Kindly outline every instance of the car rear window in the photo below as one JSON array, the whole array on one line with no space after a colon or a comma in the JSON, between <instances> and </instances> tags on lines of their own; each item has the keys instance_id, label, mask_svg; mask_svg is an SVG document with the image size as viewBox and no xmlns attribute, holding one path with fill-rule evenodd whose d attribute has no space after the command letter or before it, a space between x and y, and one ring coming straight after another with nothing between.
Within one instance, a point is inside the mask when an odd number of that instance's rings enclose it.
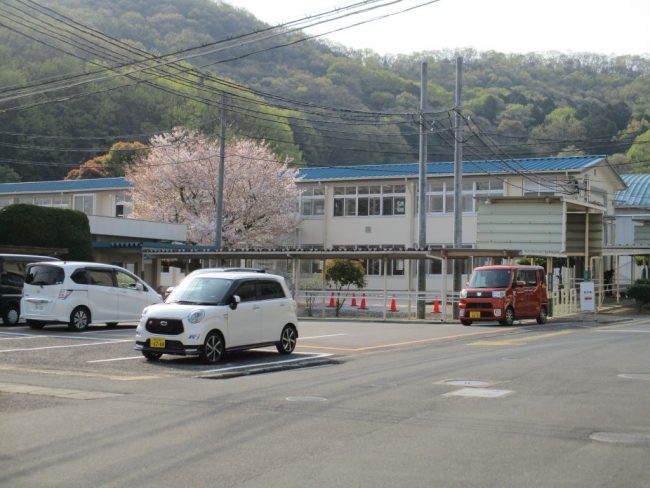
<instances>
[{"instance_id":1,"label":"car rear window","mask_svg":"<svg viewBox=\"0 0 650 488\"><path fill-rule=\"evenodd\" d=\"M33 265L28 268L28 272L25 279L25 284L36 285L53 285L62 284L64 280L64 273L63 269L57 266L43 265Z\"/></svg>"}]
</instances>

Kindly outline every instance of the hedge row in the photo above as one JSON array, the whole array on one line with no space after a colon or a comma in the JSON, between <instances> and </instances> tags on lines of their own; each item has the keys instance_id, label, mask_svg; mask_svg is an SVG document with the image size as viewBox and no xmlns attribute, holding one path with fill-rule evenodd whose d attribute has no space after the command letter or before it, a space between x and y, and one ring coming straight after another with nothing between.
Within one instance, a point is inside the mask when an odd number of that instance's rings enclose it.
<instances>
[{"instance_id":1,"label":"hedge row","mask_svg":"<svg viewBox=\"0 0 650 488\"><path fill-rule=\"evenodd\" d=\"M65 248L69 251L67 255L62 256L62 259L92 261L92 243L88 218L83 212L74 210L51 208L25 204L14 204L0 209L0 245L58 248Z\"/></svg>"}]
</instances>

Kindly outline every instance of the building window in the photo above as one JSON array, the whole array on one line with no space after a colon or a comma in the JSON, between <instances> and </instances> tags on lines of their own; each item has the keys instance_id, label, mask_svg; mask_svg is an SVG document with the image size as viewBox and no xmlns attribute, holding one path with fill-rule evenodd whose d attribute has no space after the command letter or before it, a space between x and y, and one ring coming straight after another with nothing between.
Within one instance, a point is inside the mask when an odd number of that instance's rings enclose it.
<instances>
[{"instance_id":1,"label":"building window","mask_svg":"<svg viewBox=\"0 0 650 488\"><path fill-rule=\"evenodd\" d=\"M69 208L68 199L64 197L33 197L33 204L44 207L59 208Z\"/></svg>"},{"instance_id":2,"label":"building window","mask_svg":"<svg viewBox=\"0 0 650 488\"><path fill-rule=\"evenodd\" d=\"M381 259L367 259L365 262L366 275L373 276L384 276L384 261ZM405 260L389 260L386 262L387 274L389 276L403 276L405 271Z\"/></svg>"},{"instance_id":3,"label":"building window","mask_svg":"<svg viewBox=\"0 0 650 488\"><path fill-rule=\"evenodd\" d=\"M554 194L558 192L562 193L563 191L562 187L558 185L558 182L554 180L543 180L531 181L527 179L524 182L524 186L523 191L524 195L545 195Z\"/></svg>"},{"instance_id":4,"label":"building window","mask_svg":"<svg viewBox=\"0 0 650 488\"><path fill-rule=\"evenodd\" d=\"M334 187L334 216L385 216L404 215L406 212L406 195L405 185L366 185L368 186L350 187Z\"/></svg>"},{"instance_id":5,"label":"building window","mask_svg":"<svg viewBox=\"0 0 650 488\"><path fill-rule=\"evenodd\" d=\"M130 216L132 209L132 203L131 205L132 200L131 196L127 194L116 195L115 216L124 218Z\"/></svg>"},{"instance_id":6,"label":"building window","mask_svg":"<svg viewBox=\"0 0 650 488\"><path fill-rule=\"evenodd\" d=\"M322 274L322 261L318 260L310 260L304 259L300 261L300 270L301 274Z\"/></svg>"},{"instance_id":7,"label":"building window","mask_svg":"<svg viewBox=\"0 0 650 488\"><path fill-rule=\"evenodd\" d=\"M94 215L94 198L92 194L82 194L80 195L74 195L74 209L84 212L87 215Z\"/></svg>"},{"instance_id":8,"label":"building window","mask_svg":"<svg viewBox=\"0 0 650 488\"><path fill-rule=\"evenodd\" d=\"M462 183L462 194L461 201L463 212L476 212L476 197L495 195L503 195L503 181L494 179L486 179L484 180L464 180ZM439 180L427 182L427 213L450 213L454 212L454 184L453 180Z\"/></svg>"},{"instance_id":9,"label":"building window","mask_svg":"<svg viewBox=\"0 0 650 488\"><path fill-rule=\"evenodd\" d=\"M308 188L302 192L300 200L300 209L301 215L306 217L317 216L323 216L325 204L324 191L323 187L316 187L312 188Z\"/></svg>"}]
</instances>

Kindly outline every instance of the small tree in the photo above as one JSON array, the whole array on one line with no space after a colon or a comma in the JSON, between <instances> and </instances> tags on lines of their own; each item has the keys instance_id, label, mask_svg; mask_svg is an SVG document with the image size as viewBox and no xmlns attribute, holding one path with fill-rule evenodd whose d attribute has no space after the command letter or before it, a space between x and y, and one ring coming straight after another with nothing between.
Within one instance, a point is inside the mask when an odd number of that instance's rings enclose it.
<instances>
[{"instance_id":1,"label":"small tree","mask_svg":"<svg viewBox=\"0 0 650 488\"><path fill-rule=\"evenodd\" d=\"M353 285L360 289L366 287L365 276L365 270L360 261L337 259L326 261L325 268L325 278L328 284L334 286L336 293L335 315L338 317L341 309L345 302L346 297L349 295L350 287ZM340 293L345 289L343 298Z\"/></svg>"},{"instance_id":2,"label":"small tree","mask_svg":"<svg viewBox=\"0 0 650 488\"><path fill-rule=\"evenodd\" d=\"M308 278L301 279L300 284L300 289L305 291L305 301L307 316L312 317L314 310L314 306L318 298L318 294L317 290L320 291L322 284L322 275L313 275Z\"/></svg>"}]
</instances>

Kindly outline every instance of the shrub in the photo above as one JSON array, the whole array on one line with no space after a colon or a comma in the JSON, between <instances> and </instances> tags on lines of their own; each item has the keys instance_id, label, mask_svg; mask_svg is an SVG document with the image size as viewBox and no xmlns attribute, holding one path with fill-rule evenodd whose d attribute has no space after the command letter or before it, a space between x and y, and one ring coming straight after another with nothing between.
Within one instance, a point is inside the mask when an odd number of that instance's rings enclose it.
<instances>
[{"instance_id":1,"label":"shrub","mask_svg":"<svg viewBox=\"0 0 650 488\"><path fill-rule=\"evenodd\" d=\"M637 305L639 310L650 303L650 280L638 280L627 290L627 296L634 299Z\"/></svg>"},{"instance_id":2,"label":"shrub","mask_svg":"<svg viewBox=\"0 0 650 488\"><path fill-rule=\"evenodd\" d=\"M87 216L82 212L74 210L51 208L25 204L14 204L0 209L0 244L16 246L27 246L57 248L66 248L69 252L62 259L92 261L92 240Z\"/></svg>"}]
</instances>

